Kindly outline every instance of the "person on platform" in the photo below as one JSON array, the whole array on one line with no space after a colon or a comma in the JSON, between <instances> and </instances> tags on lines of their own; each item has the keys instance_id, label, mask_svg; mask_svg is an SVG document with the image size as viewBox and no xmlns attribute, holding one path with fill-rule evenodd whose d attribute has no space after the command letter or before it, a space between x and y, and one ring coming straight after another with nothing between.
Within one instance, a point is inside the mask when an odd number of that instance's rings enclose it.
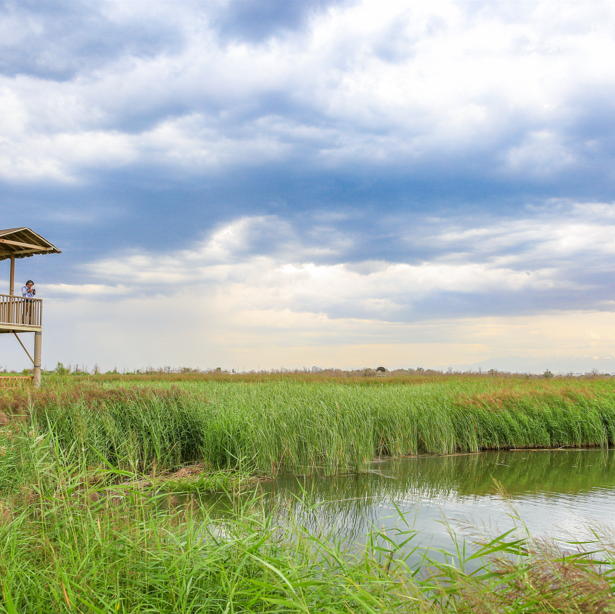
<instances>
[{"instance_id":1,"label":"person on platform","mask_svg":"<svg viewBox=\"0 0 615 614\"><path fill-rule=\"evenodd\" d=\"M25 285L25 286L22 287L22 294L24 298L34 298L36 293L36 290L32 287L34 286L34 282L32 280L28 280Z\"/></svg>"},{"instance_id":2,"label":"person on platform","mask_svg":"<svg viewBox=\"0 0 615 614\"><path fill-rule=\"evenodd\" d=\"M24 324L32 324L32 315L33 301L27 299L31 299L35 298L36 291L33 287L35 283L31 280L28 280L25 286L22 287L22 294L25 299L24 304L22 308L21 322Z\"/></svg>"}]
</instances>

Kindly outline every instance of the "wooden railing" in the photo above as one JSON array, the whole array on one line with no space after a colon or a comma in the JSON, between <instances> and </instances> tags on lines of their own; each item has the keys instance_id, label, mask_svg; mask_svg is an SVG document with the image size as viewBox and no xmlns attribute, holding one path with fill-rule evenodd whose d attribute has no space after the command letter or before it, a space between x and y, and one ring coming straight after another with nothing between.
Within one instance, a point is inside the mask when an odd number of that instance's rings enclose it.
<instances>
[{"instance_id":1,"label":"wooden railing","mask_svg":"<svg viewBox=\"0 0 615 614\"><path fill-rule=\"evenodd\" d=\"M16 388L19 387L28 386L33 384L33 376L0 376L0 389Z\"/></svg>"},{"instance_id":2,"label":"wooden railing","mask_svg":"<svg viewBox=\"0 0 615 614\"><path fill-rule=\"evenodd\" d=\"M0 294L0 324L13 324L19 326L34 326L38 327L42 326L42 299L32 299L8 295Z\"/></svg>"}]
</instances>

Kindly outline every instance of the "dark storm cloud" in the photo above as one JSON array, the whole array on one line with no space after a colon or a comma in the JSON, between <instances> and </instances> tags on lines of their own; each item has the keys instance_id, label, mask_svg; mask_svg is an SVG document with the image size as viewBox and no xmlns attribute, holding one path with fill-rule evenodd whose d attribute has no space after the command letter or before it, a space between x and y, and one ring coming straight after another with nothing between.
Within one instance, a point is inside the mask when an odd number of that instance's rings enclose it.
<instances>
[{"instance_id":1,"label":"dark storm cloud","mask_svg":"<svg viewBox=\"0 0 615 614\"><path fill-rule=\"evenodd\" d=\"M172 8L168 3L153 1L130 2L131 8L142 7L140 11L113 10L123 3L103 2L95 3L79 0L68 2L60 0L1 0L0 5L0 73L8 76L27 75L44 79L63 81L102 67L122 57L151 58L163 53L178 53L184 44L187 31L205 34L207 24L224 40L240 40L252 43L260 43L276 35L304 29L311 16L326 11L330 6L350 4L352 0L237 0L202 3L188 1L175 3ZM185 18L189 24L179 23Z\"/></svg>"},{"instance_id":2,"label":"dark storm cloud","mask_svg":"<svg viewBox=\"0 0 615 614\"><path fill-rule=\"evenodd\" d=\"M356 0L240 0L227 0L219 3L212 11L211 22L215 29L223 40L238 40L254 43L261 43L274 36L304 29L313 15L327 10L329 7L352 4Z\"/></svg>"},{"instance_id":3,"label":"dark storm cloud","mask_svg":"<svg viewBox=\"0 0 615 614\"><path fill-rule=\"evenodd\" d=\"M480 265L513 279L506 287L485 288L432 286L419 297L413 289L395 292L395 284L364 292L367 299L336 302L334 288L312 300L301 296L291 308L321 310L333 316L413 319L431 314L465 315L597 306L614 298L606 283L612 271L602 252L586 247L572 255L548 239L550 231L572 234L581 221L573 211L575 203L615 201L612 166L615 162L615 85L612 78L608 18L596 25L588 12L576 27L566 13L560 24L548 3L519 7L519 3L411 4L401 9L367 7L364 14L350 14L356 2L238 0L230 2L23 2L1 3L2 136L0 161L5 226L37 220L42 234L65 248L64 262L80 284L93 273L82 266L118 250L150 255L153 246L170 256L240 218L261 219L226 260L235 267L258 257L325 267L369 267L374 262L411 265ZM372 302L391 296L392 307L376 311ZM340 17L327 15L331 7L349 11ZM526 269L536 281L523 285ZM481 276L471 269L471 286ZM563 208L551 203L564 198Z\"/></svg>"},{"instance_id":4,"label":"dark storm cloud","mask_svg":"<svg viewBox=\"0 0 615 614\"><path fill-rule=\"evenodd\" d=\"M136 162L115 170L115 183L139 183L142 169L154 176L140 185L146 202L160 175L182 187L201 179L204 193L227 192L229 201L243 202L245 208L281 198L300 210L310 201L327 200L333 207L353 203L363 206L381 199L390 208L440 208L491 203L490 207L505 208L507 200L525 203L534 197L610 198L612 191L614 85L604 81L561 92L553 111L526 104L515 105L497 88L457 102L454 98L466 94L452 89L451 105L434 112L429 102L418 104L409 96L407 113L389 112L387 100L371 98L371 91L348 96L345 83L360 73L373 59L384 57L380 46L429 41L446 31L442 17L432 17L412 39L403 30L414 21L406 13L382 27L365 45L357 45L356 37L339 43L331 57L306 66L298 79L290 70L271 78L277 62L251 67L249 53L243 64L232 61L226 70L224 52L211 41L227 27L252 41L285 29L301 28L309 17L327 10L328 2L253 2L249 0L221 3L128 3L145 9L119 16L107 9L114 4L4 3L5 12L29 25L34 45L15 45L3 56L16 66L11 75L34 62L31 74L64 79L79 72L88 77L88 85L67 91L65 99L83 99L84 111L77 130L103 129L111 133L139 137L169 121L194 115L194 120L177 138L188 136L194 140L193 147L206 146L216 151L221 143L235 143L239 153L245 144L262 142L286 148L283 156L270 161L258 154L240 160L235 151L225 156L224 164L209 168L196 165L192 175L178 161L172 140L162 145L140 143ZM98 79L95 72L101 63L123 56L148 58L159 53L155 61L132 71L124 65ZM464 107L481 107L487 118L466 134L463 121L447 126L446 122ZM77 159L73 173L93 182L105 178L106 169L80 170ZM37 131L53 135L52 118L45 124L38 122ZM144 10L163 6L169 13ZM155 157L166 148L170 156ZM302 54L292 44L288 52ZM409 57L400 52L400 62ZM21 62L23 52L30 60ZM415 88L420 99L422 87Z\"/></svg>"},{"instance_id":5,"label":"dark storm cloud","mask_svg":"<svg viewBox=\"0 0 615 614\"><path fill-rule=\"evenodd\" d=\"M103 66L125 55L144 58L154 56L162 52L177 51L181 46L183 37L181 31L146 11L133 18L118 20L105 13L106 3L75 0L68 2L61 0L3 0L0 4L0 74L10 76L27 75L47 80L65 81ZM146 9L148 3L141 3Z\"/></svg>"}]
</instances>

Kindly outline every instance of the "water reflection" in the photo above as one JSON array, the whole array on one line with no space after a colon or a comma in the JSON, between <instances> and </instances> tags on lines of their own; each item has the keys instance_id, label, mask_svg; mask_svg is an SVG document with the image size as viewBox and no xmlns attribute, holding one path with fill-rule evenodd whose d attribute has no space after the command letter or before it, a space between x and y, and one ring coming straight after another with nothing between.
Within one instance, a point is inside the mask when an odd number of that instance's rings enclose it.
<instances>
[{"instance_id":1,"label":"water reflection","mask_svg":"<svg viewBox=\"0 0 615 614\"><path fill-rule=\"evenodd\" d=\"M266 497L283 515L290 514L311 530L332 533L341 538L358 541L370 530L383 527L392 532L404 522L421 532L421 539L439 547L451 545L447 530L441 521L445 517L454 522L464 519L494 531L505 531L514 524L509 515L512 505L532 532L556 536L580 531L589 521L610 522L615 503L615 454L613 450L588 450L492 452L444 457L430 456L374 463L369 474L340 476L330 478L285 476L260 486Z\"/></svg>"}]
</instances>

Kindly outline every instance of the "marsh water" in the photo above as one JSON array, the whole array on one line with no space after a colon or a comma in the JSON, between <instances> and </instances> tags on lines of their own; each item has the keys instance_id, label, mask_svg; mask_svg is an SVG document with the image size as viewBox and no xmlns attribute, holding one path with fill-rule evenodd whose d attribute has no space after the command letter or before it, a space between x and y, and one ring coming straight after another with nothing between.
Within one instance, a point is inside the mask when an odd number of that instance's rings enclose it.
<instances>
[{"instance_id":1,"label":"marsh water","mask_svg":"<svg viewBox=\"0 0 615 614\"><path fill-rule=\"evenodd\" d=\"M611 524L615 519L615 450L591 449L587 450L526 450L447 456L429 456L374 462L369 473L331 477L310 477L282 476L271 482L259 485L266 499L276 502L278 508L312 531L322 531L350 541L361 542L371 530L384 528L392 539L406 539L409 530L419 531L412 544L451 550L451 539L444 518L462 538L474 533L498 534L522 523L534 534L576 540L587 535L588 526Z\"/></svg>"}]
</instances>

